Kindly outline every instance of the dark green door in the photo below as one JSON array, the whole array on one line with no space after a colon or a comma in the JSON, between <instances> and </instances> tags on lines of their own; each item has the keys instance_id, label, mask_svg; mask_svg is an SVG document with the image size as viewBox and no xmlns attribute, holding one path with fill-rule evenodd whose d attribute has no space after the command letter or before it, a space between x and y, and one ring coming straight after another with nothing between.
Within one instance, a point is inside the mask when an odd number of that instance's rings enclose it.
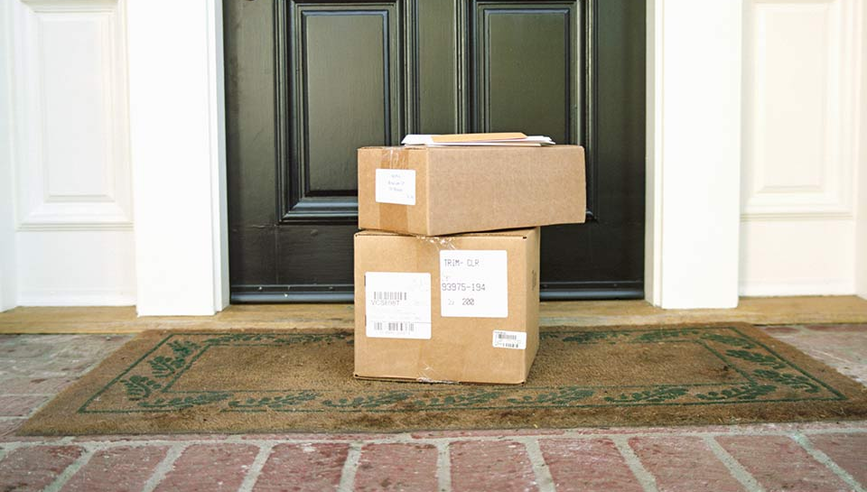
<instances>
[{"instance_id":1,"label":"dark green door","mask_svg":"<svg viewBox=\"0 0 867 492\"><path fill-rule=\"evenodd\" d=\"M588 224L546 227L542 233L542 299L601 298L634 298L643 296L644 206L645 2L632 0L536 1L425 0L310 2L290 0L224 0L231 284L233 302L352 301L352 237L357 223L355 149L367 145L398 145L404 134L515 131L552 136L557 143L578 143L587 147Z\"/></svg>"}]
</instances>

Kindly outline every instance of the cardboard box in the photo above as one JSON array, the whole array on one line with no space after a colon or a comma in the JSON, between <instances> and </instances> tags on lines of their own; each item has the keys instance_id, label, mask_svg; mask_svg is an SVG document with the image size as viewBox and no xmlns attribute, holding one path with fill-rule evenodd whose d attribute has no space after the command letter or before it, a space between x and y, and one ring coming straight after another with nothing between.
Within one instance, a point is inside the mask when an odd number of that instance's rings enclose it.
<instances>
[{"instance_id":1,"label":"cardboard box","mask_svg":"<svg viewBox=\"0 0 867 492\"><path fill-rule=\"evenodd\" d=\"M544 147L366 147L358 150L358 204L360 228L429 236L569 223L583 223L585 219L586 198L584 152L581 146L557 145Z\"/></svg>"},{"instance_id":2,"label":"cardboard box","mask_svg":"<svg viewBox=\"0 0 867 492\"><path fill-rule=\"evenodd\" d=\"M442 237L416 237L377 231L360 231L355 236L355 376L361 378L411 380L428 382L523 383L538 349L539 271L540 230L535 228Z\"/></svg>"}]
</instances>

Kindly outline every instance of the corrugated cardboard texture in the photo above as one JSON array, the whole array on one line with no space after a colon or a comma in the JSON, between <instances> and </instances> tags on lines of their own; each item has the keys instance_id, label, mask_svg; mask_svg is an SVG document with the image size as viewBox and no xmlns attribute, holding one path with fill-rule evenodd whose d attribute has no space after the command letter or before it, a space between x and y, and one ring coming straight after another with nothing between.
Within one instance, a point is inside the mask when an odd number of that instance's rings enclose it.
<instances>
[{"instance_id":1,"label":"corrugated cardboard texture","mask_svg":"<svg viewBox=\"0 0 867 492\"><path fill-rule=\"evenodd\" d=\"M539 295L538 284L540 231L536 228L488 233L478 233L439 238L406 236L374 231L361 231L355 237L355 375L362 378L403 379L436 382L460 382L517 384L525 381L538 348L538 321ZM440 300L439 251L446 248L462 250L505 250L507 254L508 286L508 318L441 317ZM365 272L427 272L431 274L431 340L420 340L367 337L365 323ZM525 350L494 348L492 342L494 330L527 332L527 346Z\"/></svg>"},{"instance_id":2,"label":"corrugated cardboard texture","mask_svg":"<svg viewBox=\"0 0 867 492\"><path fill-rule=\"evenodd\" d=\"M429 236L547 225L585 222L586 198L584 150L581 146L557 145L545 147L367 147L358 150L358 182L359 228ZM378 203L375 199L375 169L412 169L416 171L416 205Z\"/></svg>"}]
</instances>

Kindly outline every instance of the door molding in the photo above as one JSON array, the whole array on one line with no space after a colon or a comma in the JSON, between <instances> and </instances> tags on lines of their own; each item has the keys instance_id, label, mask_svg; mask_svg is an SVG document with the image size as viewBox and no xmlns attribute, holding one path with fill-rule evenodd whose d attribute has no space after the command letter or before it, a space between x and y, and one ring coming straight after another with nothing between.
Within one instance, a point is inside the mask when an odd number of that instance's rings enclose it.
<instances>
[{"instance_id":1,"label":"door molding","mask_svg":"<svg viewBox=\"0 0 867 492\"><path fill-rule=\"evenodd\" d=\"M211 315L227 306L229 301L223 60L222 11L221 1L179 2L172 0L128 0L128 23L131 149L133 176L138 306L138 315Z\"/></svg>"},{"instance_id":2,"label":"door molding","mask_svg":"<svg viewBox=\"0 0 867 492\"><path fill-rule=\"evenodd\" d=\"M707 0L700 2L669 0L647 0L647 142L645 266L646 300L664 308L728 308L737 306L739 253L742 31L743 17L742 0Z\"/></svg>"},{"instance_id":3,"label":"door molding","mask_svg":"<svg viewBox=\"0 0 867 492\"><path fill-rule=\"evenodd\" d=\"M4 2L0 7L0 44L0 311L14 308L17 304L18 294L17 283L17 260L15 238L15 223L14 188L12 130L12 65L14 59L12 55L12 2Z\"/></svg>"}]
</instances>

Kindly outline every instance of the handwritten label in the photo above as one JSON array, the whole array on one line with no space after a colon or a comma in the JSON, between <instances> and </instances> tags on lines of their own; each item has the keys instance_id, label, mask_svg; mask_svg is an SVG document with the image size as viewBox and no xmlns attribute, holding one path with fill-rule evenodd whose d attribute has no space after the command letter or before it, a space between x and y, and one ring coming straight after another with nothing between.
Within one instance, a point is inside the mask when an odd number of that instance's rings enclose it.
<instances>
[{"instance_id":1,"label":"handwritten label","mask_svg":"<svg viewBox=\"0 0 867 492\"><path fill-rule=\"evenodd\" d=\"M408 205L416 205L416 175L415 170L397 169L376 169L375 176L375 201L379 203L386 203Z\"/></svg>"}]
</instances>

